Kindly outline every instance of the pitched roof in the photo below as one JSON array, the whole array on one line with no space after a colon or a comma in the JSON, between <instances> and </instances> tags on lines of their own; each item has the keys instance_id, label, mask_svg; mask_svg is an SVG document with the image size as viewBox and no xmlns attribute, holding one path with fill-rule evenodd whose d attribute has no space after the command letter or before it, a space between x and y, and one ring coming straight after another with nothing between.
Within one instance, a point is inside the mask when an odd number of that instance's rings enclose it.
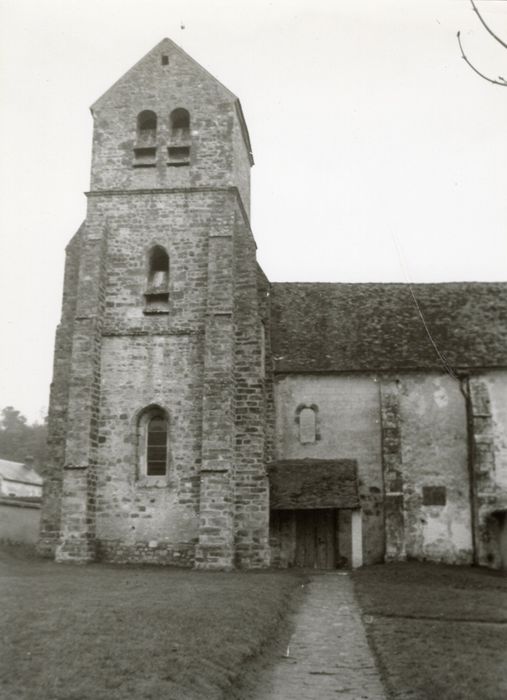
<instances>
[{"instance_id":1,"label":"pitched roof","mask_svg":"<svg viewBox=\"0 0 507 700\"><path fill-rule=\"evenodd\" d=\"M42 477L31 467L24 464L12 461L0 459L0 478L4 478L13 481L35 485L42 485L43 481Z\"/></svg>"},{"instance_id":2,"label":"pitched roof","mask_svg":"<svg viewBox=\"0 0 507 700\"><path fill-rule=\"evenodd\" d=\"M507 283L473 283L413 284L376 284L276 283L271 286L272 324L272 346L276 372L314 372L432 368L444 368L434 345L452 368L507 367Z\"/></svg>"},{"instance_id":3,"label":"pitched roof","mask_svg":"<svg viewBox=\"0 0 507 700\"><path fill-rule=\"evenodd\" d=\"M92 112L98 108L103 101L121 85L137 79L140 67L144 64L150 61L156 56L158 60L158 55L161 50L173 51L176 52L195 67L203 76L215 82L223 92L224 96L234 101L238 98L210 73L173 41L167 37L163 39L129 69L110 87L98 98L90 108Z\"/></svg>"},{"instance_id":4,"label":"pitched roof","mask_svg":"<svg viewBox=\"0 0 507 700\"><path fill-rule=\"evenodd\" d=\"M359 504L357 481L357 462L353 460L334 460L304 459L302 460L284 460L273 463L268 467L270 486L270 509L358 508Z\"/></svg>"}]
</instances>

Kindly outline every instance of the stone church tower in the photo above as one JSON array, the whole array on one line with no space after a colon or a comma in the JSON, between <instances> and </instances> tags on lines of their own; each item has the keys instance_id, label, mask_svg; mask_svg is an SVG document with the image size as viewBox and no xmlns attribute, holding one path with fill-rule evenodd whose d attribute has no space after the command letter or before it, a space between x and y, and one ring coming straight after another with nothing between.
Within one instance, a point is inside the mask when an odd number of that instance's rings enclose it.
<instances>
[{"instance_id":1,"label":"stone church tower","mask_svg":"<svg viewBox=\"0 0 507 700\"><path fill-rule=\"evenodd\" d=\"M256 262L256 248L249 225L250 169L253 162L247 129L238 99L170 40L165 38L92 106L94 125L92 169L86 220L67 247L62 317L57 331L50 408L50 462L46 481L40 550L62 561L112 560L191 564L199 568L257 567L268 564L268 487L265 469L265 434L266 406L264 328L267 283Z\"/></svg>"}]
</instances>

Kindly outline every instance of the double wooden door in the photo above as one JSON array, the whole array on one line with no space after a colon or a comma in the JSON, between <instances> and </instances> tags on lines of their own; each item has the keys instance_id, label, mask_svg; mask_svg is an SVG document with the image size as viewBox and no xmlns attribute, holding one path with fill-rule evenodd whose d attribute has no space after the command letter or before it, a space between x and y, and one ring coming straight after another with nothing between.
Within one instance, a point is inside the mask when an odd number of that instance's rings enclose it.
<instances>
[{"instance_id":1,"label":"double wooden door","mask_svg":"<svg viewBox=\"0 0 507 700\"><path fill-rule=\"evenodd\" d=\"M334 569L337 564L337 511L333 509L317 509L313 510L299 510L295 511L295 566L307 568L328 569Z\"/></svg>"}]
</instances>

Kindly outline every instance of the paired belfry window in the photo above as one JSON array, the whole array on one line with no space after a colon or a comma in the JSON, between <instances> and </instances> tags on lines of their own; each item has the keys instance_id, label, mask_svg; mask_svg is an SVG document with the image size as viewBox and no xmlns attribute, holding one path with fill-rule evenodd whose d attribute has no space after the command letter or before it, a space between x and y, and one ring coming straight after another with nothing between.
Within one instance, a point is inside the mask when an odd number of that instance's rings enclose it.
<instances>
[{"instance_id":1,"label":"paired belfry window","mask_svg":"<svg viewBox=\"0 0 507 700\"><path fill-rule=\"evenodd\" d=\"M137 133L139 141L144 141L148 143L156 143L157 121L157 115L152 110L145 110L139 114L137 120Z\"/></svg>"},{"instance_id":2,"label":"paired belfry window","mask_svg":"<svg viewBox=\"0 0 507 700\"><path fill-rule=\"evenodd\" d=\"M144 110L137 116L137 133L136 144L134 148L134 167L155 167L156 163L157 143L157 116L152 110Z\"/></svg>"},{"instance_id":3,"label":"paired belfry window","mask_svg":"<svg viewBox=\"0 0 507 700\"><path fill-rule=\"evenodd\" d=\"M170 117L171 134L173 135L177 132L189 132L190 126L190 117L189 113L186 109L182 108L177 108L171 112Z\"/></svg>"},{"instance_id":4,"label":"paired belfry window","mask_svg":"<svg viewBox=\"0 0 507 700\"><path fill-rule=\"evenodd\" d=\"M134 167L143 168L156 167L157 163L158 131L158 119L156 113L151 110L144 110L137 115L136 140L134 147ZM177 108L169 114L169 142L167 146L167 166L184 166L190 164L191 133L190 128L190 114L185 108Z\"/></svg>"},{"instance_id":5,"label":"paired belfry window","mask_svg":"<svg viewBox=\"0 0 507 700\"><path fill-rule=\"evenodd\" d=\"M190 116L188 111L183 108L177 108L170 113L170 144L168 147L168 157L167 166L182 166L190 164Z\"/></svg>"}]
</instances>

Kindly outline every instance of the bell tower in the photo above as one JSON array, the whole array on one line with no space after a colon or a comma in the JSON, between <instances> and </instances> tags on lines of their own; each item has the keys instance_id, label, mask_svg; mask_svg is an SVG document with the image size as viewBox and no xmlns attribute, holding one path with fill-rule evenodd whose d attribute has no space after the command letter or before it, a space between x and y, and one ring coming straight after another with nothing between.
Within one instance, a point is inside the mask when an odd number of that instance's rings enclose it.
<instances>
[{"instance_id":1,"label":"bell tower","mask_svg":"<svg viewBox=\"0 0 507 700\"><path fill-rule=\"evenodd\" d=\"M193 565L200 568L256 567L268 564L268 490L265 469L265 375L263 319L266 313L265 279L256 263L255 244L249 225L251 148L239 100L168 38L163 40L92 105L94 124L92 167L86 220L68 246L61 322L57 330L49 425L51 457L46 480L40 549L62 561L141 561Z\"/></svg>"}]
</instances>

